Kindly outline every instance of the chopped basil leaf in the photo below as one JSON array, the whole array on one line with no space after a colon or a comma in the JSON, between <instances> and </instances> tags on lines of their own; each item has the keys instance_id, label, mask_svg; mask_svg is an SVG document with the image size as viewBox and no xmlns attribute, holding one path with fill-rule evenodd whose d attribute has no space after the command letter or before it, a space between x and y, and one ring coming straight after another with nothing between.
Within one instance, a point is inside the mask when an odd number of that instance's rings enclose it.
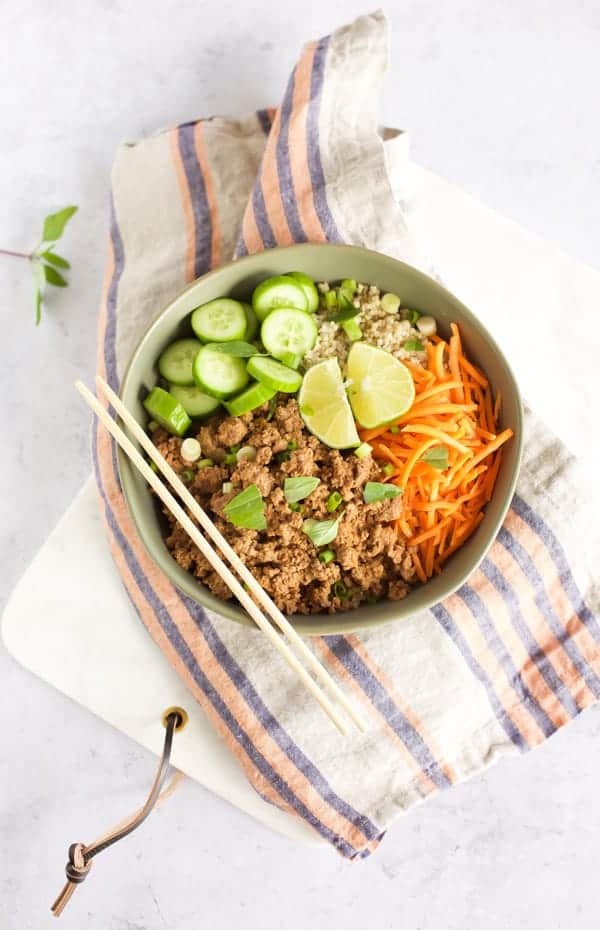
<instances>
[{"instance_id":1,"label":"chopped basil leaf","mask_svg":"<svg viewBox=\"0 0 600 930\"><path fill-rule=\"evenodd\" d=\"M443 445L435 446L425 452L421 459L432 467L441 471L448 469L448 448Z\"/></svg>"},{"instance_id":2,"label":"chopped basil leaf","mask_svg":"<svg viewBox=\"0 0 600 930\"><path fill-rule=\"evenodd\" d=\"M410 339L405 342L402 347L408 351L424 351L424 347L421 341L417 339Z\"/></svg>"},{"instance_id":3,"label":"chopped basil leaf","mask_svg":"<svg viewBox=\"0 0 600 930\"><path fill-rule=\"evenodd\" d=\"M311 540L315 546L319 547L331 543L337 536L338 528L341 515L336 520L329 520L319 521L312 519L304 520L303 527L303 531Z\"/></svg>"},{"instance_id":4,"label":"chopped basil leaf","mask_svg":"<svg viewBox=\"0 0 600 930\"><path fill-rule=\"evenodd\" d=\"M344 293L341 290L338 295L338 304L339 310L328 317L329 320L335 322L344 322L352 319L357 316L361 312L360 308L355 307L351 299Z\"/></svg>"},{"instance_id":5,"label":"chopped basil leaf","mask_svg":"<svg viewBox=\"0 0 600 930\"><path fill-rule=\"evenodd\" d=\"M209 348L213 351L237 357L250 357L261 354L254 345L244 341L237 340L220 343L210 343Z\"/></svg>"},{"instance_id":6,"label":"chopped basil leaf","mask_svg":"<svg viewBox=\"0 0 600 930\"><path fill-rule=\"evenodd\" d=\"M224 516L232 524L238 527L257 530L262 530L266 528L265 507L264 501L256 484L251 484L228 502L223 509Z\"/></svg>"},{"instance_id":7,"label":"chopped basil leaf","mask_svg":"<svg viewBox=\"0 0 600 930\"><path fill-rule=\"evenodd\" d=\"M364 488L363 497L365 503L371 503L389 499L393 499L402 494L402 490L394 485L389 483L367 482Z\"/></svg>"},{"instance_id":8,"label":"chopped basil leaf","mask_svg":"<svg viewBox=\"0 0 600 930\"><path fill-rule=\"evenodd\" d=\"M284 482L284 495L288 503L294 503L302 500L308 497L316 488L320 483L320 479L315 477L306 476L298 477L286 478Z\"/></svg>"},{"instance_id":9,"label":"chopped basil leaf","mask_svg":"<svg viewBox=\"0 0 600 930\"><path fill-rule=\"evenodd\" d=\"M407 317L409 322L414 325L421 316L421 312L417 310L413 309L409 309L407 312Z\"/></svg>"}]
</instances>

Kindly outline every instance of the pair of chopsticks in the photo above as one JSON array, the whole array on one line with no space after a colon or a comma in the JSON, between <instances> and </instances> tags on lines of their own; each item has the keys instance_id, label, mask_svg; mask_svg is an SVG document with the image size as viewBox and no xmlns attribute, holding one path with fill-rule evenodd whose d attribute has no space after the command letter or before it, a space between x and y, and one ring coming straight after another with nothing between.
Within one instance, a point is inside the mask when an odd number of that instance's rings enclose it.
<instances>
[{"instance_id":1,"label":"pair of chopsticks","mask_svg":"<svg viewBox=\"0 0 600 930\"><path fill-rule=\"evenodd\" d=\"M309 669L344 710L359 730L365 732L365 725L351 703L236 553L118 396L101 377L96 377L98 391L108 400L123 422L177 494L185 506L237 573L238 578L224 562L177 500L153 470L123 430L111 416L108 411L80 380L74 384L88 405L107 429L130 460L182 527L254 621L343 735L347 735L348 729L345 721L330 699L318 685L298 659L299 654ZM287 641L278 634L267 617L273 620ZM251 594L256 597L263 609L252 599Z\"/></svg>"}]
</instances>

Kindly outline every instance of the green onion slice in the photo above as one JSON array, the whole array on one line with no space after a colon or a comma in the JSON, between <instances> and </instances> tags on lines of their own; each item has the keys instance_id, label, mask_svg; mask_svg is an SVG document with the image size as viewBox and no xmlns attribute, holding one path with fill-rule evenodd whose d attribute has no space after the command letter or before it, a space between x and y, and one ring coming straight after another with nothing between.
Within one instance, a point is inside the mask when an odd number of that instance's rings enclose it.
<instances>
[{"instance_id":1,"label":"green onion slice","mask_svg":"<svg viewBox=\"0 0 600 930\"><path fill-rule=\"evenodd\" d=\"M328 498L326 503L326 507L327 511L331 513L335 511L339 507L343 500L342 496L340 492L336 490L331 493Z\"/></svg>"}]
</instances>

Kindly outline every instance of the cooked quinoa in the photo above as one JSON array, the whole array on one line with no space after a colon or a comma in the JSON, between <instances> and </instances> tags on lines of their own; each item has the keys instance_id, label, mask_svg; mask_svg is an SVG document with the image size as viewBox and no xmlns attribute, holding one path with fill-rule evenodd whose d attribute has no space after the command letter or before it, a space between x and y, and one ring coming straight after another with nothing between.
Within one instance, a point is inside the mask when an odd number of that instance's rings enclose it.
<instances>
[{"instance_id":1,"label":"cooked quinoa","mask_svg":"<svg viewBox=\"0 0 600 930\"><path fill-rule=\"evenodd\" d=\"M428 340L408 319L409 309L400 307L397 312L389 313L383 309L381 299L383 294L377 286L362 283L358 283L353 303L361 312L354 318L361 328L364 341L387 351L401 360L408 360L423 366L427 358L426 347ZM333 312L325 306L324 294L331 288L327 282L318 284L320 295L320 305L316 318L319 334L314 348L305 355L303 364L306 369L325 359L336 357L345 375L347 356L352 343L344 331L342 325L328 319ZM416 339L424 346L423 352L404 349L405 342Z\"/></svg>"}]
</instances>

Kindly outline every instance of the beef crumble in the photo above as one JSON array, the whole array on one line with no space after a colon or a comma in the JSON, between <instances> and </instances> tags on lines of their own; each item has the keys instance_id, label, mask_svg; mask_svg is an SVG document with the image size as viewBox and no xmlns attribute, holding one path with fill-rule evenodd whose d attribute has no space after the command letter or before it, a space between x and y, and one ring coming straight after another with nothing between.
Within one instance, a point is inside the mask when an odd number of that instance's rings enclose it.
<instances>
[{"instance_id":1,"label":"beef crumble","mask_svg":"<svg viewBox=\"0 0 600 930\"><path fill-rule=\"evenodd\" d=\"M217 414L196 430L203 456L213 460L213 466L194 469L180 455L181 440L160 429L152 435L155 444L176 471L184 476L191 492L278 607L287 614L332 613L384 598L400 599L406 595L416 576L411 554L391 523L401 513L401 498L365 504L362 492L367 481L383 481L383 473L370 455L364 458L330 449L306 431L295 400L281 396L270 420L267 404L239 418ZM167 509L163 510L167 526L166 544L176 561L222 599L232 599L232 593ZM229 500L254 483L265 500L266 530L260 531L239 528L226 521L222 511ZM325 548L334 550L335 558L326 564L319 559L319 550L302 530L305 518L332 519L325 504L333 490L340 493L343 501L335 515L342 513L336 539ZM321 483L301 504L301 512L290 508L283 491L285 477L317 476ZM224 463L231 448L242 444L256 449L256 459L231 465Z\"/></svg>"}]
</instances>

